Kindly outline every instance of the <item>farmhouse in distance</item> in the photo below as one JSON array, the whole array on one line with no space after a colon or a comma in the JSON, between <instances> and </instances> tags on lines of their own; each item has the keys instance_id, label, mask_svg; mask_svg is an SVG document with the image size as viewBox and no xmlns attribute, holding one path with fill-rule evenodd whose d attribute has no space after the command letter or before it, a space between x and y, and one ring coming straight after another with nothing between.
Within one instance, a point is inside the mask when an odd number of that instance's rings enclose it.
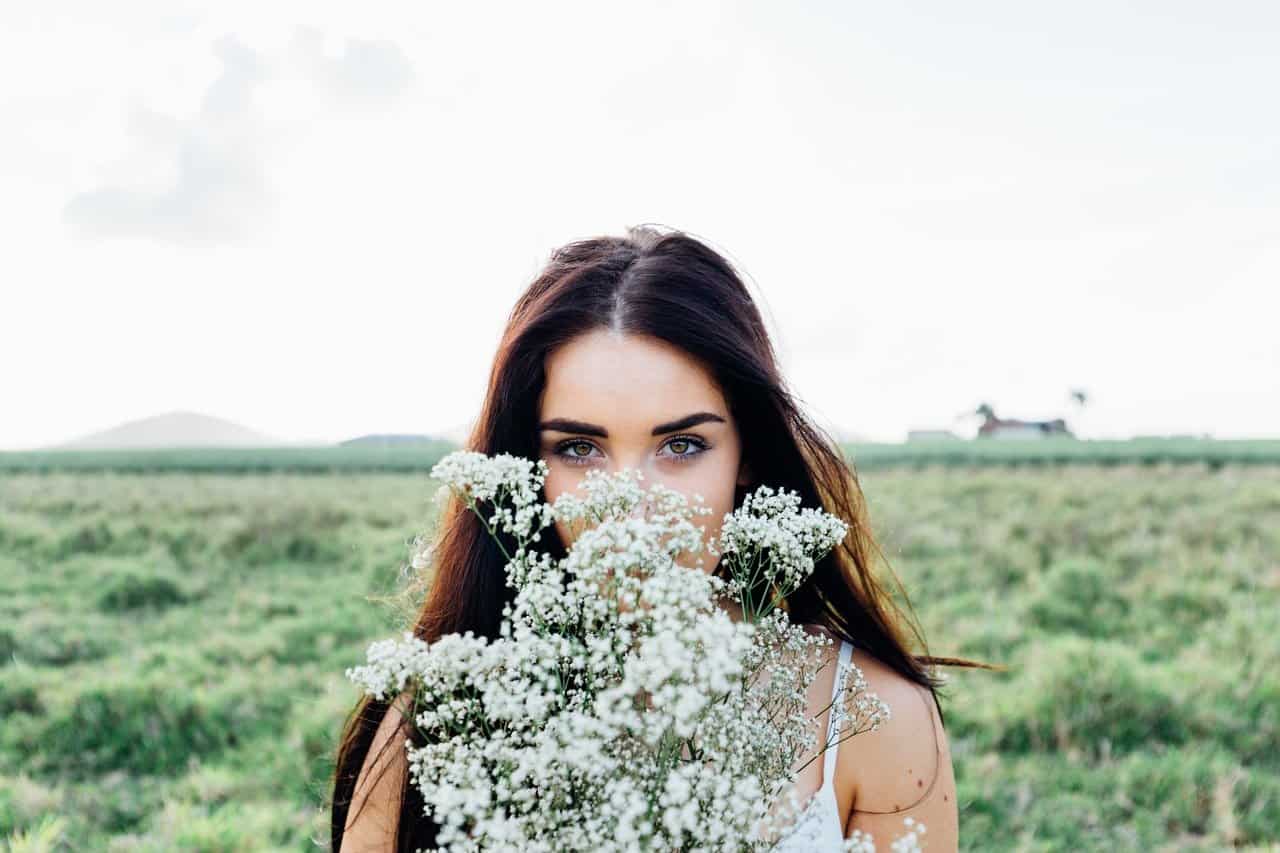
<instances>
[{"instance_id":1,"label":"farmhouse in distance","mask_svg":"<svg viewBox=\"0 0 1280 853\"><path fill-rule=\"evenodd\" d=\"M976 412L985 419L979 427L978 438L1027 439L1033 439L1054 436L1074 437L1063 418L1041 421L999 418L989 404L983 403Z\"/></svg>"},{"instance_id":2,"label":"farmhouse in distance","mask_svg":"<svg viewBox=\"0 0 1280 853\"><path fill-rule=\"evenodd\" d=\"M983 418L974 439L1034 439L1054 437L1076 438L1075 434L1068 428L1065 419L1057 418L1046 420L1028 420L999 417L990 403L983 402L975 410L959 417L977 416ZM908 432L907 441L963 440L961 436L947 429L915 429ZM1070 390L1070 399L1082 408L1088 400L1087 392L1079 388Z\"/></svg>"}]
</instances>

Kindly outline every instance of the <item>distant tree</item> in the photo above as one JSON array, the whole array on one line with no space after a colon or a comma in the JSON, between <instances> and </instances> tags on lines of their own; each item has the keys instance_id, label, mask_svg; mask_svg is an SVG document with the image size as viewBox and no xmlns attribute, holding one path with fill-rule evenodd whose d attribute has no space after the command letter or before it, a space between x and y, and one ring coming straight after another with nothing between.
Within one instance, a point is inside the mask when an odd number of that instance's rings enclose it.
<instances>
[{"instance_id":1,"label":"distant tree","mask_svg":"<svg viewBox=\"0 0 1280 853\"><path fill-rule=\"evenodd\" d=\"M1082 388L1075 388L1070 390L1070 398L1076 405L1081 414L1089 401L1089 396L1086 390Z\"/></svg>"}]
</instances>

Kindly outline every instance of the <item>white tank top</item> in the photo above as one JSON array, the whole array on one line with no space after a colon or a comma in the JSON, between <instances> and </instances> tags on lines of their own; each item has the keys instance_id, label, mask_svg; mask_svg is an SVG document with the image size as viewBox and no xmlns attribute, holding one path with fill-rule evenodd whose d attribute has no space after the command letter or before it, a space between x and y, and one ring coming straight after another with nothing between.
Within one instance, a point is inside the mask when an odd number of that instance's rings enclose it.
<instances>
[{"instance_id":1,"label":"white tank top","mask_svg":"<svg viewBox=\"0 0 1280 853\"><path fill-rule=\"evenodd\" d=\"M842 674L841 669L847 665L851 657L852 645L842 639L836 676L833 681L832 698L833 704L829 714L826 744L830 744L823 754L823 774L821 786L812 796L788 831L780 837L773 851L779 853L840 853L844 843L844 829L834 788L834 778L838 746L834 741L834 704Z\"/></svg>"}]
</instances>

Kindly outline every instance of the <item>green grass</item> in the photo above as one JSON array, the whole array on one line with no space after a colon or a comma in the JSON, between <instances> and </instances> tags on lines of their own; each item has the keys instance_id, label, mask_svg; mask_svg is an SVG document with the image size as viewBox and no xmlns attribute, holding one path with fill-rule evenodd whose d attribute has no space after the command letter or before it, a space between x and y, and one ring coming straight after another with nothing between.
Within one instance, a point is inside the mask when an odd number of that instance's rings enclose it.
<instances>
[{"instance_id":1,"label":"green grass","mask_svg":"<svg viewBox=\"0 0 1280 853\"><path fill-rule=\"evenodd\" d=\"M891 467L996 465L1020 467L1077 464L1110 466L1114 465L1205 464L1213 468L1225 465L1280 465L1280 440L1223 440L1186 438L1119 440L1081 440L1058 437L1038 440L932 440L903 443L849 443L842 447L860 471ZM322 474L366 472L428 472L435 462L458 445L438 440L407 446L351 446L279 448L51 451L0 452L0 472L108 471L115 472L255 473L292 471Z\"/></svg>"},{"instance_id":2,"label":"green grass","mask_svg":"<svg viewBox=\"0 0 1280 853\"><path fill-rule=\"evenodd\" d=\"M953 672L946 694L959 790L963 849L1003 850L1220 849L1280 842L1280 468L1167 465L1010 470L988 468L879 471L864 478L876 530L905 583L935 651L968 655L1011 667L1008 673Z\"/></svg>"},{"instance_id":3,"label":"green grass","mask_svg":"<svg viewBox=\"0 0 1280 853\"><path fill-rule=\"evenodd\" d=\"M432 484L418 468L380 473L269 470L251 475L173 470L162 473L130 470L13 472L0 478L0 850L306 850L327 846L325 799L335 736L358 694L342 671L362 661L366 644L397 629L393 612L367 598L396 590L412 537L430 526ZM968 655L1010 666L1008 673L953 671L945 697L959 788L963 850L1259 849L1280 842L1280 465L1216 465L1204 460L1142 464L869 466L862 477L876 531L907 588L935 653Z\"/></svg>"},{"instance_id":4,"label":"green grass","mask_svg":"<svg viewBox=\"0 0 1280 853\"><path fill-rule=\"evenodd\" d=\"M57 849L170 850L314 849L313 836L327 845L324 806L335 735L358 693L342 670L362 661L367 642L388 632L395 614L370 599L396 590L412 536L431 524L428 481L417 475L307 475L123 474L114 472L0 477L0 775L0 839L37 838L59 816Z\"/></svg>"},{"instance_id":5,"label":"green grass","mask_svg":"<svg viewBox=\"0 0 1280 853\"><path fill-rule=\"evenodd\" d=\"M195 448L128 450L73 450L0 452L0 471L12 472L93 471L129 472L151 472L268 473L278 471L304 471L318 474L367 471L400 472L427 471L445 454L457 448L456 444L442 440L432 440L403 446L356 445L285 448Z\"/></svg>"},{"instance_id":6,"label":"green grass","mask_svg":"<svg viewBox=\"0 0 1280 853\"><path fill-rule=\"evenodd\" d=\"M867 444L846 444L844 450L860 470L899 467L995 465L1018 467L1037 467L1067 465L1120 465L1203 464L1215 469L1224 465L1280 465L1280 440L1229 440L1186 438L1149 438L1129 440L1084 440L1056 437L1035 440L926 440L903 443Z\"/></svg>"}]
</instances>

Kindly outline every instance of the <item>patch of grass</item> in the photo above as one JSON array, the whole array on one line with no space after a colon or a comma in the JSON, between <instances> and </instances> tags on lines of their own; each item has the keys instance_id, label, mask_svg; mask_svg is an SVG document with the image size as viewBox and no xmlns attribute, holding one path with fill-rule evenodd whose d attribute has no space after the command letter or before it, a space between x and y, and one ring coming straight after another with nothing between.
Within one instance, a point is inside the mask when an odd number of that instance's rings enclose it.
<instances>
[{"instance_id":1,"label":"patch of grass","mask_svg":"<svg viewBox=\"0 0 1280 853\"><path fill-rule=\"evenodd\" d=\"M129 573L111 580L98 598L98 605L101 610L108 612L133 611L143 609L163 609L167 607L187 603L188 597L174 580L161 576L151 576Z\"/></svg>"},{"instance_id":2,"label":"patch of grass","mask_svg":"<svg viewBox=\"0 0 1280 853\"><path fill-rule=\"evenodd\" d=\"M1073 633L1086 637L1112 637L1126 632L1131 618L1131 603L1118 586L1116 577L1101 561L1094 558L1069 558L1053 563L1040 577L1038 588L1032 593L1028 611L1034 626L1051 633Z\"/></svg>"},{"instance_id":3,"label":"patch of grass","mask_svg":"<svg viewBox=\"0 0 1280 853\"><path fill-rule=\"evenodd\" d=\"M120 770L131 773L170 774L186 768L191 760L212 757L261 731L281 732L291 704L291 698L276 691L235 692L157 684L126 683L121 685L99 686L81 692L66 706L50 710L41 726L32 729L25 746L40 753L43 767L97 773Z\"/></svg>"},{"instance_id":4,"label":"patch of grass","mask_svg":"<svg viewBox=\"0 0 1280 853\"><path fill-rule=\"evenodd\" d=\"M336 737L359 692L342 671L362 661L365 644L397 629L388 610L366 598L394 590L413 535L430 529L433 486L417 466L398 473L287 474L267 466L262 474L182 473L181 464L212 465L213 457L172 458L164 473L61 471L0 477L0 831L0 846L27 843L61 818L59 850L310 849L325 835L324 811ZM962 850L1257 849L1280 840L1280 466L1202 465L970 465L954 458L937 466L868 467L862 479L879 542L907 589L934 654L959 654L1008 665L1006 673L953 671L945 702L959 790ZM349 457L357 468L376 457Z\"/></svg>"}]
</instances>

